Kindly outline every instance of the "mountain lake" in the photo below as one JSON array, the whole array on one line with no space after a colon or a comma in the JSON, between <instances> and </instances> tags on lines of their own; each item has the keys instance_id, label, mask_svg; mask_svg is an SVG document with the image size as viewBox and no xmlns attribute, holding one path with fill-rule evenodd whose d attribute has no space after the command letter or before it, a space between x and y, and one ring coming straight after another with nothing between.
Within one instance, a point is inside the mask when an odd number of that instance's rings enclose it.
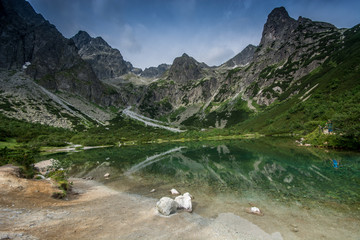
<instances>
[{"instance_id":1,"label":"mountain lake","mask_svg":"<svg viewBox=\"0 0 360 240\"><path fill-rule=\"evenodd\" d=\"M156 144L117 147L51 155L46 157L61 160L65 166L71 166L69 172L71 177L92 178L115 190L157 199L166 196L172 197L169 190L175 187L180 193L190 192L193 196L193 212L207 218L214 218L220 213L230 212L247 219L269 233L279 231L285 239L360 239L360 153L311 148L296 146L292 138L264 138L254 139ZM247 213L246 209L252 206L258 207L265 215L259 216ZM104 173L110 173L109 179L104 178Z\"/></svg>"}]
</instances>

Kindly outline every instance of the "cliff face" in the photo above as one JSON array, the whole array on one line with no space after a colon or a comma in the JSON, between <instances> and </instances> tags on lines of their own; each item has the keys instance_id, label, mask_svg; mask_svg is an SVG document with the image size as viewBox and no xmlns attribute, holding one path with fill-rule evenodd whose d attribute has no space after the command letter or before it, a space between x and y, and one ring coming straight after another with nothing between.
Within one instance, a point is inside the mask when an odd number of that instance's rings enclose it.
<instances>
[{"instance_id":1,"label":"cliff face","mask_svg":"<svg viewBox=\"0 0 360 240\"><path fill-rule=\"evenodd\" d=\"M28 2L21 0L1 0L0 4L1 18L1 24L0 67L8 69L18 69L27 62L31 62L31 67L27 70L34 78L38 79L49 73L53 73L64 69L73 67L82 61L76 53L76 48L73 42L66 39L58 32L56 28L43 18L40 14L36 14Z\"/></svg>"},{"instance_id":2,"label":"cliff face","mask_svg":"<svg viewBox=\"0 0 360 240\"><path fill-rule=\"evenodd\" d=\"M93 38L87 33L83 31L79 31L72 39L75 43L76 47L79 49L78 52L82 59L89 63L93 69L97 77L101 80L112 78L117 78L124 74L130 72L133 68L132 64L128 62L124 61L123 57L120 52L120 51L109 46L107 42L100 37Z\"/></svg>"},{"instance_id":3,"label":"cliff face","mask_svg":"<svg viewBox=\"0 0 360 240\"><path fill-rule=\"evenodd\" d=\"M105 96L106 89L96 76L91 66L82 59L77 52L78 50L73 41L68 39L64 38L60 32L40 15L35 12L28 2L21 0L0 0L0 14L1 18L0 31L0 68L5 69L9 69L20 70L25 63L23 70L37 82L48 89L73 93L103 105L110 105L114 100L114 96Z\"/></svg>"}]
</instances>

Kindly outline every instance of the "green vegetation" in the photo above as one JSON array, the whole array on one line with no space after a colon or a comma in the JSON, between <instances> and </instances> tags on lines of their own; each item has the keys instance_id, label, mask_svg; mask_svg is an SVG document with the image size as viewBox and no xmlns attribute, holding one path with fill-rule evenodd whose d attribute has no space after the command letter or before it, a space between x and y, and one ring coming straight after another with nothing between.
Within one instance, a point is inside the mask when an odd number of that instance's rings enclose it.
<instances>
[{"instance_id":1,"label":"green vegetation","mask_svg":"<svg viewBox=\"0 0 360 240\"><path fill-rule=\"evenodd\" d=\"M8 118L0 114L0 141L7 142L7 146L11 147L11 145L15 146L18 144L25 144L29 147L52 146L56 147L63 146L67 145L66 141L69 141L73 133L67 130L34 123L30 123L23 121ZM3 142L2 145L6 145Z\"/></svg>"},{"instance_id":2,"label":"green vegetation","mask_svg":"<svg viewBox=\"0 0 360 240\"><path fill-rule=\"evenodd\" d=\"M61 191L62 192L54 192L52 195L52 197L56 198L61 199L65 198L67 196L67 192L71 189L71 185L68 181L68 179L67 174L65 170L58 170L57 168L57 170L50 172L48 176L56 182L58 187Z\"/></svg>"},{"instance_id":3,"label":"green vegetation","mask_svg":"<svg viewBox=\"0 0 360 240\"><path fill-rule=\"evenodd\" d=\"M21 167L21 174L26 178L33 178L35 172L33 168L33 164L35 163L35 158L38 154L39 152L37 148L28 148L18 147L14 149L10 149L6 147L0 149L0 166L8 164L11 164L16 165Z\"/></svg>"}]
</instances>

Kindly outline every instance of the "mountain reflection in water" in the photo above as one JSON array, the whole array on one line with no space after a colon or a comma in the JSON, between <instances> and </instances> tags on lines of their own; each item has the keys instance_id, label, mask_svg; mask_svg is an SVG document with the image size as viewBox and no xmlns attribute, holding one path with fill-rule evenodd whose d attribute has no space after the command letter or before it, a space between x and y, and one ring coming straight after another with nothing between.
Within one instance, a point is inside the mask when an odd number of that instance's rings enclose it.
<instances>
[{"instance_id":1,"label":"mountain reflection in water","mask_svg":"<svg viewBox=\"0 0 360 240\"><path fill-rule=\"evenodd\" d=\"M359 168L360 157L358 153L326 151L319 149L308 149L286 144L279 140L258 140L251 140L200 142L193 142L178 144L165 144L127 147L123 148L96 149L83 152L57 156L73 162L79 166L77 171L84 176L100 168L101 163L109 159L109 164L111 168L116 170L117 174L112 174L114 182L117 176L123 178L130 175L134 182L138 176L139 184L146 184L150 188L152 183L155 186L166 183L172 185L180 184L189 186L196 191L205 188L215 193L220 192L230 192L243 197L257 193L265 194L272 198L298 201L308 199L315 201L329 201L348 204L359 204L360 197L358 187L360 183ZM337 169L333 167L332 159L336 159L340 163ZM87 171L82 167L80 171L80 166L87 166ZM84 164L84 159L88 161Z\"/></svg>"}]
</instances>

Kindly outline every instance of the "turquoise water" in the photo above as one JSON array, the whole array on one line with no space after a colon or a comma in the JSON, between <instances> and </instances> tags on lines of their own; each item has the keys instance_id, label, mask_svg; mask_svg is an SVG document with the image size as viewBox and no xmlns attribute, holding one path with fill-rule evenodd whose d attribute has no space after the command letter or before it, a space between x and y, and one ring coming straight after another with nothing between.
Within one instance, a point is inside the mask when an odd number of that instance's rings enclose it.
<instances>
[{"instance_id":1,"label":"turquoise water","mask_svg":"<svg viewBox=\"0 0 360 240\"><path fill-rule=\"evenodd\" d=\"M293 139L273 138L261 138L248 140L218 141L143 145L89 150L76 153L58 154L50 156L61 161L65 167L71 167L70 174L76 177L90 177L103 183L113 189L159 199L164 196L170 196L169 189L174 188L183 193L189 192L195 197L193 204L194 212L205 217L215 217L222 212L231 212L248 219L270 233L278 231L287 239L359 239L360 231L358 227L360 223L360 154L353 152L343 152L295 146ZM262 218L245 213L249 203L257 205L265 214ZM110 173L110 179L104 179L104 173ZM295 233L292 229L295 224L300 231ZM334 165L334 158L338 166ZM156 188L156 192L149 191Z\"/></svg>"},{"instance_id":2,"label":"turquoise water","mask_svg":"<svg viewBox=\"0 0 360 240\"><path fill-rule=\"evenodd\" d=\"M228 193L244 198L265 197L285 202L308 203L314 202L343 204L344 205L358 205L360 198L360 154L352 152L337 152L318 149L298 147L291 144L292 140L272 138L273 139L264 139L202 142L133 146L126 147L88 150L82 152L58 155L54 158L62 159L77 165L72 169L72 174L80 177L89 176L94 169L101 175L97 176L102 182L101 173L101 168L105 166L110 167L114 173L106 183L116 186L115 181L123 182L128 179L127 184L133 187L127 191L146 195L149 189L158 188L162 186L171 186L178 187L182 191L208 192L209 194ZM334 166L333 158L338 164L338 168Z\"/></svg>"}]
</instances>

